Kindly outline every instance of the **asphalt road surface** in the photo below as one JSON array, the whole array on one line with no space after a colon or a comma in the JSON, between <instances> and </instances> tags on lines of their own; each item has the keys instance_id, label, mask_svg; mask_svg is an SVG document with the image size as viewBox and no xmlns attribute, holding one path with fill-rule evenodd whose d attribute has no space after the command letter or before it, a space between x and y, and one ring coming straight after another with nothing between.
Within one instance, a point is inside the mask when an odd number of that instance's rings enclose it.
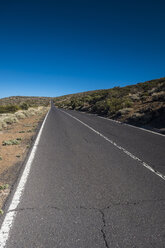
<instances>
[{"instance_id":1,"label":"asphalt road surface","mask_svg":"<svg viewBox=\"0 0 165 248\"><path fill-rule=\"evenodd\" d=\"M74 111L69 111L57 109L52 105L44 125L41 136L24 190L19 203L13 211L15 216L10 228L5 248L115 248L160 248L165 248L165 181L163 177L165 173L165 137L123 124L101 118L97 116ZM12 194L9 199L7 208L12 200ZM0 247L4 247L2 243Z\"/></svg>"}]
</instances>

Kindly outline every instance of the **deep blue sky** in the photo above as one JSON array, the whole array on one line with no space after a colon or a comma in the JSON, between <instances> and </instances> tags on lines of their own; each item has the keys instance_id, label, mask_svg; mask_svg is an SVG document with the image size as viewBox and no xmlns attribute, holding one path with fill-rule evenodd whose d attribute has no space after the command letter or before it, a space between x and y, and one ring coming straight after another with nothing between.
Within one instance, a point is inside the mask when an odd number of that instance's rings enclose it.
<instances>
[{"instance_id":1,"label":"deep blue sky","mask_svg":"<svg viewBox=\"0 0 165 248\"><path fill-rule=\"evenodd\" d=\"M0 0L0 97L4 97L14 95L25 95L54 96L83 91L97 89L110 88L118 85L122 86L165 76L165 4L164 0L102 0L37 0Z\"/></svg>"}]
</instances>

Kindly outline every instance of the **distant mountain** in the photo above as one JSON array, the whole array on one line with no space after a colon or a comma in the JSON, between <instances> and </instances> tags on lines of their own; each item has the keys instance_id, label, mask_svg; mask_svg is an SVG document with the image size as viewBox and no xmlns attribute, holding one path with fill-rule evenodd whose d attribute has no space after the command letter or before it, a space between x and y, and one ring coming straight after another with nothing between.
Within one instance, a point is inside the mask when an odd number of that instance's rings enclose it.
<instances>
[{"instance_id":1,"label":"distant mountain","mask_svg":"<svg viewBox=\"0 0 165 248\"><path fill-rule=\"evenodd\" d=\"M54 102L57 107L67 109L72 109L96 114L124 122L142 126L147 125L157 128L163 128L161 132L164 132L165 124L165 78L158 79L124 87L115 87L111 89L90 91L86 92L68 95L63 96L54 98Z\"/></svg>"}]
</instances>

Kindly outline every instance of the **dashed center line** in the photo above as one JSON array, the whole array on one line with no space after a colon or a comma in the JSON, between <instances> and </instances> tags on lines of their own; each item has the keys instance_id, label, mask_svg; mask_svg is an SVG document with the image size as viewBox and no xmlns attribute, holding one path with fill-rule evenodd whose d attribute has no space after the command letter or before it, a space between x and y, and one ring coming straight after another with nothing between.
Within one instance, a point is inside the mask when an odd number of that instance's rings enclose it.
<instances>
[{"instance_id":1,"label":"dashed center line","mask_svg":"<svg viewBox=\"0 0 165 248\"><path fill-rule=\"evenodd\" d=\"M97 134L113 145L122 151L130 157L135 160L136 160L146 168L164 180L165 180L165 175L164 175L158 171L153 169L152 167L143 161L139 158L134 155L130 152L128 151L124 148L120 146L113 141L108 138L90 126L84 122L70 114L62 110L59 110L62 112L79 122Z\"/></svg>"}]
</instances>

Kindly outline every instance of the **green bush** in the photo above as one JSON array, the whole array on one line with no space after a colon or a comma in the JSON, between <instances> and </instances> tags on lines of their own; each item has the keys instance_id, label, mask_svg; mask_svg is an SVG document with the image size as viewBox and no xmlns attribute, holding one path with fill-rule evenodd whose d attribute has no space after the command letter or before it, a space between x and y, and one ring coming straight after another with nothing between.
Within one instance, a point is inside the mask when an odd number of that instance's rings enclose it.
<instances>
[{"instance_id":1,"label":"green bush","mask_svg":"<svg viewBox=\"0 0 165 248\"><path fill-rule=\"evenodd\" d=\"M23 110L28 110L29 105L26 103L24 103L20 105L20 108Z\"/></svg>"},{"instance_id":2,"label":"green bush","mask_svg":"<svg viewBox=\"0 0 165 248\"><path fill-rule=\"evenodd\" d=\"M104 115L108 113L108 107L105 101L98 101L100 102L96 102L95 106L94 104L91 111L98 114Z\"/></svg>"},{"instance_id":3,"label":"green bush","mask_svg":"<svg viewBox=\"0 0 165 248\"><path fill-rule=\"evenodd\" d=\"M118 98L112 98L107 100L108 110L109 108L108 112L110 115L115 114L118 110L123 108L122 103L122 99Z\"/></svg>"},{"instance_id":4,"label":"green bush","mask_svg":"<svg viewBox=\"0 0 165 248\"><path fill-rule=\"evenodd\" d=\"M21 140L21 138L18 138L16 139L4 141L2 143L3 146L13 145L17 145L20 144Z\"/></svg>"},{"instance_id":5,"label":"green bush","mask_svg":"<svg viewBox=\"0 0 165 248\"><path fill-rule=\"evenodd\" d=\"M16 105L8 105L6 106L0 106L0 113L13 113L19 110L19 107Z\"/></svg>"},{"instance_id":6,"label":"green bush","mask_svg":"<svg viewBox=\"0 0 165 248\"><path fill-rule=\"evenodd\" d=\"M133 103L130 99L125 99L124 101L123 99L122 107L124 108L128 108L132 107Z\"/></svg>"},{"instance_id":7,"label":"green bush","mask_svg":"<svg viewBox=\"0 0 165 248\"><path fill-rule=\"evenodd\" d=\"M4 190L9 188L9 185L7 184L3 184L5 185L0 185L0 190Z\"/></svg>"}]
</instances>

